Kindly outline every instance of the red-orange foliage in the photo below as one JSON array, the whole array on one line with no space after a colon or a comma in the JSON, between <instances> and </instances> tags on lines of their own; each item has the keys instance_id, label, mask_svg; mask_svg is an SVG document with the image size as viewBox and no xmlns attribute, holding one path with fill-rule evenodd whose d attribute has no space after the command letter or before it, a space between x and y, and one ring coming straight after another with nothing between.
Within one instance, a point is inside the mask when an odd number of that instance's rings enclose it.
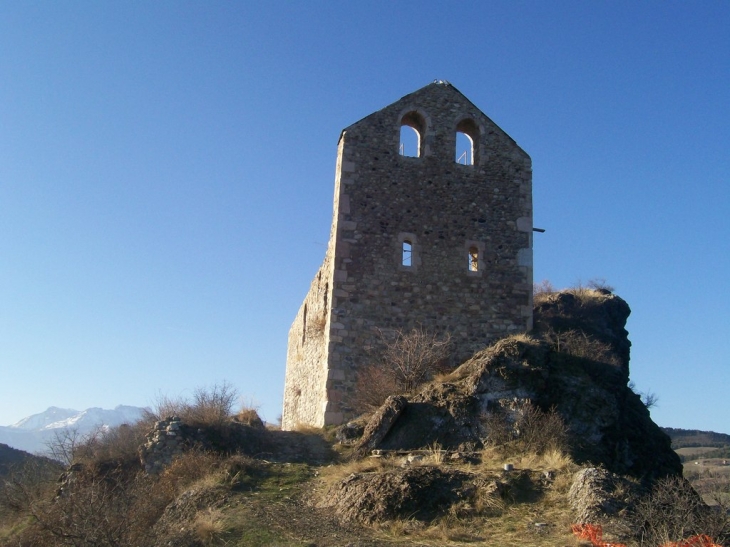
<instances>
[{"instance_id":1,"label":"red-orange foliage","mask_svg":"<svg viewBox=\"0 0 730 547\"><path fill-rule=\"evenodd\" d=\"M594 547L626 547L626 544L612 543L604 542L602 538L602 528L600 525L582 524L574 524L571 528L574 534L581 539L584 539L590 541Z\"/></svg>"},{"instance_id":2,"label":"red-orange foliage","mask_svg":"<svg viewBox=\"0 0 730 547\"><path fill-rule=\"evenodd\" d=\"M680 542L674 542L666 543L660 547L722 547L715 543L713 539L706 535L696 535Z\"/></svg>"},{"instance_id":3,"label":"red-orange foliage","mask_svg":"<svg viewBox=\"0 0 730 547\"><path fill-rule=\"evenodd\" d=\"M604 542L602 538L602 528L600 525L582 524L574 524L571 528L573 533L580 538L591 542L594 547L626 547L626 544L610 543ZM660 547L722 547L715 543L713 539L706 535L696 535L680 542L672 542L664 544Z\"/></svg>"}]
</instances>

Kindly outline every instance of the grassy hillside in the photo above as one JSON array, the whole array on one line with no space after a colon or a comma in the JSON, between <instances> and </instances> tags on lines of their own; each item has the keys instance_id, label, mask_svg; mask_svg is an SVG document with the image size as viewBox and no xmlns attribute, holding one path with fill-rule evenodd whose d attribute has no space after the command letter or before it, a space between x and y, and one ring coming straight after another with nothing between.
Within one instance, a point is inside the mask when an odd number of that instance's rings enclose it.
<instances>
[{"instance_id":1,"label":"grassy hillside","mask_svg":"<svg viewBox=\"0 0 730 547\"><path fill-rule=\"evenodd\" d=\"M21 466L27 463L34 462L53 467L56 467L60 473L61 467L57 462L16 449L4 444L0 443L0 477L8 474L13 469Z\"/></svg>"}]
</instances>

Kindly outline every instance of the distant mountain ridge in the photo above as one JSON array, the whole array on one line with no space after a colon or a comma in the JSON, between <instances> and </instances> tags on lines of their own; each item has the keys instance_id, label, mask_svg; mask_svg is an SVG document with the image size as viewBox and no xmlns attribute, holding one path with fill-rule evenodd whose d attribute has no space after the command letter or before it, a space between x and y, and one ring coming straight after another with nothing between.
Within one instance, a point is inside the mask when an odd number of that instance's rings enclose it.
<instances>
[{"instance_id":1,"label":"distant mountain ridge","mask_svg":"<svg viewBox=\"0 0 730 547\"><path fill-rule=\"evenodd\" d=\"M691 430L687 430L678 428L662 427L661 429L672 439L672 449L676 449L688 447L711 447L722 448L730 445L730 435L711 431Z\"/></svg>"},{"instance_id":2,"label":"distant mountain ridge","mask_svg":"<svg viewBox=\"0 0 730 547\"><path fill-rule=\"evenodd\" d=\"M50 406L46 411L26 417L9 426L0 426L0 443L31 453L43 453L46 449L47 442L53 439L55 434L65 429L76 429L82 436L100 427L108 428L113 427L126 423L133 423L142 418L145 408L123 405L119 405L112 410L95 407L81 411Z\"/></svg>"}]
</instances>

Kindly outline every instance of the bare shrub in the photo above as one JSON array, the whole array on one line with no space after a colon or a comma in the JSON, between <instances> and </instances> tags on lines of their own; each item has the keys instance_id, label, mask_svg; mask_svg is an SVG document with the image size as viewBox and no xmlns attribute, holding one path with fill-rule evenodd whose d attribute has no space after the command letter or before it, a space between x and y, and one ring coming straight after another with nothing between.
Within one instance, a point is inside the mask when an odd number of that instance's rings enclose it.
<instances>
[{"instance_id":1,"label":"bare shrub","mask_svg":"<svg viewBox=\"0 0 730 547\"><path fill-rule=\"evenodd\" d=\"M39 459L32 459L11 468L7 474L0 479L0 514L27 515L35 504L52 495L56 488L56 483L61 468L53 462Z\"/></svg>"},{"instance_id":2,"label":"bare shrub","mask_svg":"<svg viewBox=\"0 0 730 547\"><path fill-rule=\"evenodd\" d=\"M509 420L505 412L501 409L497 408L483 414L480 418L487 435L484 444L488 446L501 446L514 440L516 434L513 423Z\"/></svg>"},{"instance_id":3,"label":"bare shrub","mask_svg":"<svg viewBox=\"0 0 730 547\"><path fill-rule=\"evenodd\" d=\"M612 293L616 290L612 285L608 284L605 278L591 278L587 283L588 288L595 290L607 291Z\"/></svg>"},{"instance_id":4,"label":"bare shrub","mask_svg":"<svg viewBox=\"0 0 730 547\"><path fill-rule=\"evenodd\" d=\"M367 412L372 411L380 407L387 397L398 391L394 373L392 369L376 364L370 364L358 371L355 391L352 400L354 408L359 412Z\"/></svg>"},{"instance_id":5,"label":"bare shrub","mask_svg":"<svg viewBox=\"0 0 730 547\"><path fill-rule=\"evenodd\" d=\"M46 495L34 501L28 508L33 520L35 533L40 535L35 544L42 545L85 547L123 547L150 543L151 526L161 510L150 512L148 501L152 498L151 482L140 475L129 475L111 467L103 473L78 467L69 474L56 497Z\"/></svg>"},{"instance_id":6,"label":"bare shrub","mask_svg":"<svg viewBox=\"0 0 730 547\"><path fill-rule=\"evenodd\" d=\"M181 417L186 414L190 405L189 402L182 398L172 398L159 392L154 401L151 409L146 409L143 414L143 419L148 422L161 421L176 416Z\"/></svg>"},{"instance_id":7,"label":"bare shrub","mask_svg":"<svg viewBox=\"0 0 730 547\"><path fill-rule=\"evenodd\" d=\"M539 304L547 300L549 296L557 292L559 292L552 283L548 280L544 280L533 284L533 300L534 304Z\"/></svg>"},{"instance_id":8,"label":"bare shrub","mask_svg":"<svg viewBox=\"0 0 730 547\"><path fill-rule=\"evenodd\" d=\"M433 378L434 374L440 370L448 356L451 339L449 333L441 336L427 331L420 326L407 332L401 330L387 331L379 330L379 337L384 348L378 362L363 367L358 374L354 403L356 410L363 412L379 407L389 395L411 391L423 383Z\"/></svg>"},{"instance_id":9,"label":"bare shrub","mask_svg":"<svg viewBox=\"0 0 730 547\"><path fill-rule=\"evenodd\" d=\"M393 370L398 387L405 391L410 391L425 381L430 379L448 355L450 343L450 335L439 336L418 327L407 333L400 330L396 330L393 337L389 337L382 331L381 336L385 344L385 349L382 358L384 364Z\"/></svg>"},{"instance_id":10,"label":"bare shrub","mask_svg":"<svg viewBox=\"0 0 730 547\"><path fill-rule=\"evenodd\" d=\"M670 476L656 482L651 493L638 501L632 519L640 540L640 545L652 546L669 544L673 542L679 542L700 534L705 534L721 542L727 540L730 534L730 523L728 519L726 506L719 509L707 507L700 497L683 477Z\"/></svg>"},{"instance_id":11,"label":"bare shrub","mask_svg":"<svg viewBox=\"0 0 730 547\"><path fill-rule=\"evenodd\" d=\"M148 421L162 420L175 416L179 417L184 423L196 427L219 426L226 422L231 418L234 405L239 397L238 391L229 383L224 381L207 388L196 388L190 401L183 399L173 399L163 395L158 396L151 410L145 413Z\"/></svg>"},{"instance_id":12,"label":"bare shrub","mask_svg":"<svg viewBox=\"0 0 730 547\"><path fill-rule=\"evenodd\" d=\"M562 418L553 406L547 412L528 402L524 404L520 410L520 416L516 424L518 432L518 442L526 450L540 455L550 451L556 451L567 452L569 442L568 429Z\"/></svg>"},{"instance_id":13,"label":"bare shrub","mask_svg":"<svg viewBox=\"0 0 730 547\"><path fill-rule=\"evenodd\" d=\"M632 381L630 381L627 387L637 395L639 396L642 402L647 409L650 409L658 405L659 400L659 396L655 393L649 390L645 392L644 391L640 391L636 388L636 384Z\"/></svg>"},{"instance_id":14,"label":"bare shrub","mask_svg":"<svg viewBox=\"0 0 730 547\"><path fill-rule=\"evenodd\" d=\"M81 444L85 442L86 438L82 436L76 428L63 428L55 431L53 436L50 440L46 442L46 453L48 457L59 462L68 467L74 462L74 458Z\"/></svg>"},{"instance_id":15,"label":"bare shrub","mask_svg":"<svg viewBox=\"0 0 730 547\"><path fill-rule=\"evenodd\" d=\"M516 405L509 410L499 408L482 415L482 424L487 432L486 445L492 447L511 447L522 453L531 453L539 455L555 452L564 453L568 452L569 444L569 433L567 425L554 407L547 411L543 410L528 401Z\"/></svg>"},{"instance_id":16,"label":"bare shrub","mask_svg":"<svg viewBox=\"0 0 730 547\"><path fill-rule=\"evenodd\" d=\"M580 330L572 329L564 331L556 331L551 329L543 335L547 341L552 344L556 351L583 358L616 366L620 366L621 362L611 346L609 344L602 342Z\"/></svg>"},{"instance_id":17,"label":"bare shrub","mask_svg":"<svg viewBox=\"0 0 730 547\"><path fill-rule=\"evenodd\" d=\"M233 407L239 396L237 391L230 383L225 382L214 385L209 389L199 388L194 391L193 398L193 403L190 409L190 415L188 418L189 425L219 425L227 421L231 416Z\"/></svg>"}]
</instances>

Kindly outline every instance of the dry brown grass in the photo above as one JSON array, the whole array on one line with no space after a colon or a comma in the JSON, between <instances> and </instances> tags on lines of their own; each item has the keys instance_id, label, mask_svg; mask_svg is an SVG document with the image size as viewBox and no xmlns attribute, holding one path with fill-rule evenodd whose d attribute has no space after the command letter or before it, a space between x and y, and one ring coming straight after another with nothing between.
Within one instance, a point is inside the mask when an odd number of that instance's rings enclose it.
<instances>
[{"instance_id":1,"label":"dry brown grass","mask_svg":"<svg viewBox=\"0 0 730 547\"><path fill-rule=\"evenodd\" d=\"M381 472L398 467L402 461L398 458L389 456L382 457L369 457L350 461L337 465L328 466L321 469L320 474L320 480L328 484L333 484L352 474Z\"/></svg>"},{"instance_id":2,"label":"dry brown grass","mask_svg":"<svg viewBox=\"0 0 730 547\"><path fill-rule=\"evenodd\" d=\"M220 543L222 534L224 530L224 526L221 511L209 508L205 511L202 511L197 514L193 523L193 527L195 535L204 545L208 546Z\"/></svg>"}]
</instances>

